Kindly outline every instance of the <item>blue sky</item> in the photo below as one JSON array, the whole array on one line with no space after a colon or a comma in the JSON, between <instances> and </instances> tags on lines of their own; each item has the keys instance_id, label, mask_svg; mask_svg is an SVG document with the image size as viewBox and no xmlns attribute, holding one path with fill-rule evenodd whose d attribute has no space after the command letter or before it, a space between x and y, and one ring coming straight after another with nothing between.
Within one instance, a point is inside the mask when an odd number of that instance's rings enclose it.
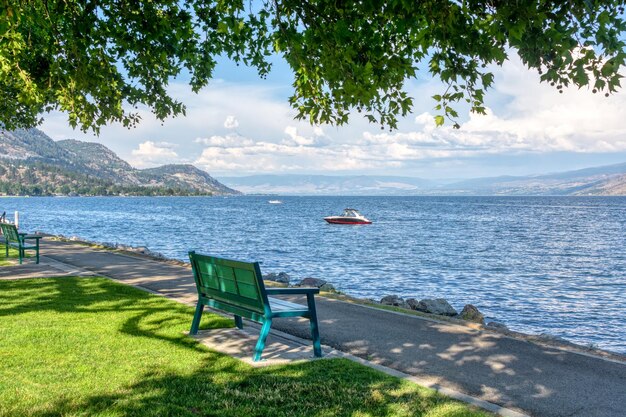
<instances>
[{"instance_id":1,"label":"blue sky","mask_svg":"<svg viewBox=\"0 0 626 417\"><path fill-rule=\"evenodd\" d=\"M170 92L188 105L187 116L168 120L162 125L146 111L139 127L130 131L118 125L105 126L98 137L70 129L64 114L56 113L46 115L42 130L55 139L73 138L103 143L135 166L141 168L170 163L192 163L217 177L272 173L276 174L397 175L430 178L466 178L501 175L519 175L554 172L626 161L626 94L621 92L608 98L585 89L569 88L561 95L552 87L540 83L536 72L528 70L514 57L501 68L494 68L495 86L486 96L488 116L468 115L466 109L461 108L461 130L454 130L449 126L435 128L432 118L435 104L431 96L442 91L442 84L421 72L417 79L407 81L407 87L415 102L413 113L400 121L397 132L382 131L355 113L347 126L311 126L307 123L295 121L287 99L291 92L292 73L282 60L276 56L273 71L266 80L259 80L254 71L223 59L217 67L214 80L197 95L191 92L182 78L171 82Z\"/></svg>"}]
</instances>

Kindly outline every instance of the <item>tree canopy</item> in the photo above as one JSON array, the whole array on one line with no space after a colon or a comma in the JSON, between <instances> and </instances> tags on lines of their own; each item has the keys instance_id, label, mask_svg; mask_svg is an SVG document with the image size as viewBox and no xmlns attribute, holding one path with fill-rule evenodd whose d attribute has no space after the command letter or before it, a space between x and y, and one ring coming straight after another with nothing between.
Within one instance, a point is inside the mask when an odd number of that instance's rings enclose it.
<instances>
[{"instance_id":1,"label":"tree canopy","mask_svg":"<svg viewBox=\"0 0 626 417\"><path fill-rule=\"evenodd\" d=\"M67 112L71 126L97 131L100 126L116 121L132 128L139 120L136 106L145 105L160 119L185 113L185 106L167 93L168 82L182 74L188 76L192 90L197 92L210 82L218 57L227 56L235 62L254 67L263 79L272 68L268 57L279 53L294 71L293 93L289 100L298 117L314 123L346 124L350 112L362 112L371 122L394 128L399 117L411 112L413 100L406 91L406 80L415 77L419 67L444 82L444 90L433 97L439 125L448 117L454 124L459 103L466 103L473 112L484 113L484 92L494 83L493 65L501 65L510 54L517 54L526 66L541 73L541 80L561 89L571 84L607 95L620 87L620 72L625 60L625 1L569 0L385 0L3 0L0 5L0 121L8 128L35 126L46 111L57 110Z\"/></svg>"}]
</instances>

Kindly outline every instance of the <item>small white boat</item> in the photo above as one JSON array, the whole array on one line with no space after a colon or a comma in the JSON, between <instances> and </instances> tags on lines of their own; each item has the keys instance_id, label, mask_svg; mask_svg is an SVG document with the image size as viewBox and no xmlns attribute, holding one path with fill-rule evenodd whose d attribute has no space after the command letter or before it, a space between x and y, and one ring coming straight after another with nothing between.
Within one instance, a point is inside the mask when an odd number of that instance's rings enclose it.
<instances>
[{"instance_id":1,"label":"small white boat","mask_svg":"<svg viewBox=\"0 0 626 417\"><path fill-rule=\"evenodd\" d=\"M271 204L281 204L284 203L280 200L269 200L268 203Z\"/></svg>"},{"instance_id":2,"label":"small white boat","mask_svg":"<svg viewBox=\"0 0 626 417\"><path fill-rule=\"evenodd\" d=\"M364 216L359 213L357 209L346 208L341 216L333 216L325 217L324 220L332 224L349 224L353 225L362 224L371 224L372 222Z\"/></svg>"}]
</instances>

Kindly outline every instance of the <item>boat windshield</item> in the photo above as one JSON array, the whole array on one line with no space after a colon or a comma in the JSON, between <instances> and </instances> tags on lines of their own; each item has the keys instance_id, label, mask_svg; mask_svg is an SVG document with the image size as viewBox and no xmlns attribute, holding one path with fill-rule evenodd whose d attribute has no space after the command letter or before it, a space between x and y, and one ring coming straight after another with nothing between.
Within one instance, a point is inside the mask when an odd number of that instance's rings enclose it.
<instances>
[{"instance_id":1,"label":"boat windshield","mask_svg":"<svg viewBox=\"0 0 626 417\"><path fill-rule=\"evenodd\" d=\"M346 209L345 211L344 209L343 217L360 217L357 211L352 209Z\"/></svg>"}]
</instances>

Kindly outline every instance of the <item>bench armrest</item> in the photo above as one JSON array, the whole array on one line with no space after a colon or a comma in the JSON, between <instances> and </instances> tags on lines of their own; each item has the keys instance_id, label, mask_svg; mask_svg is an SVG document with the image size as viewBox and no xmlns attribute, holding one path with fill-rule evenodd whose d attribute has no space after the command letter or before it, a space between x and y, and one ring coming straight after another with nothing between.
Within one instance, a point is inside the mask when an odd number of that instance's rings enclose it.
<instances>
[{"instance_id":1,"label":"bench armrest","mask_svg":"<svg viewBox=\"0 0 626 417\"><path fill-rule=\"evenodd\" d=\"M20 233L21 238L24 240L31 240L36 239L38 240L42 238L42 236L36 235L29 235L25 233Z\"/></svg>"},{"instance_id":2,"label":"bench armrest","mask_svg":"<svg viewBox=\"0 0 626 417\"><path fill-rule=\"evenodd\" d=\"M266 288L266 293L269 295L291 295L312 294L319 294L320 290L318 288L306 287L300 288Z\"/></svg>"}]
</instances>

